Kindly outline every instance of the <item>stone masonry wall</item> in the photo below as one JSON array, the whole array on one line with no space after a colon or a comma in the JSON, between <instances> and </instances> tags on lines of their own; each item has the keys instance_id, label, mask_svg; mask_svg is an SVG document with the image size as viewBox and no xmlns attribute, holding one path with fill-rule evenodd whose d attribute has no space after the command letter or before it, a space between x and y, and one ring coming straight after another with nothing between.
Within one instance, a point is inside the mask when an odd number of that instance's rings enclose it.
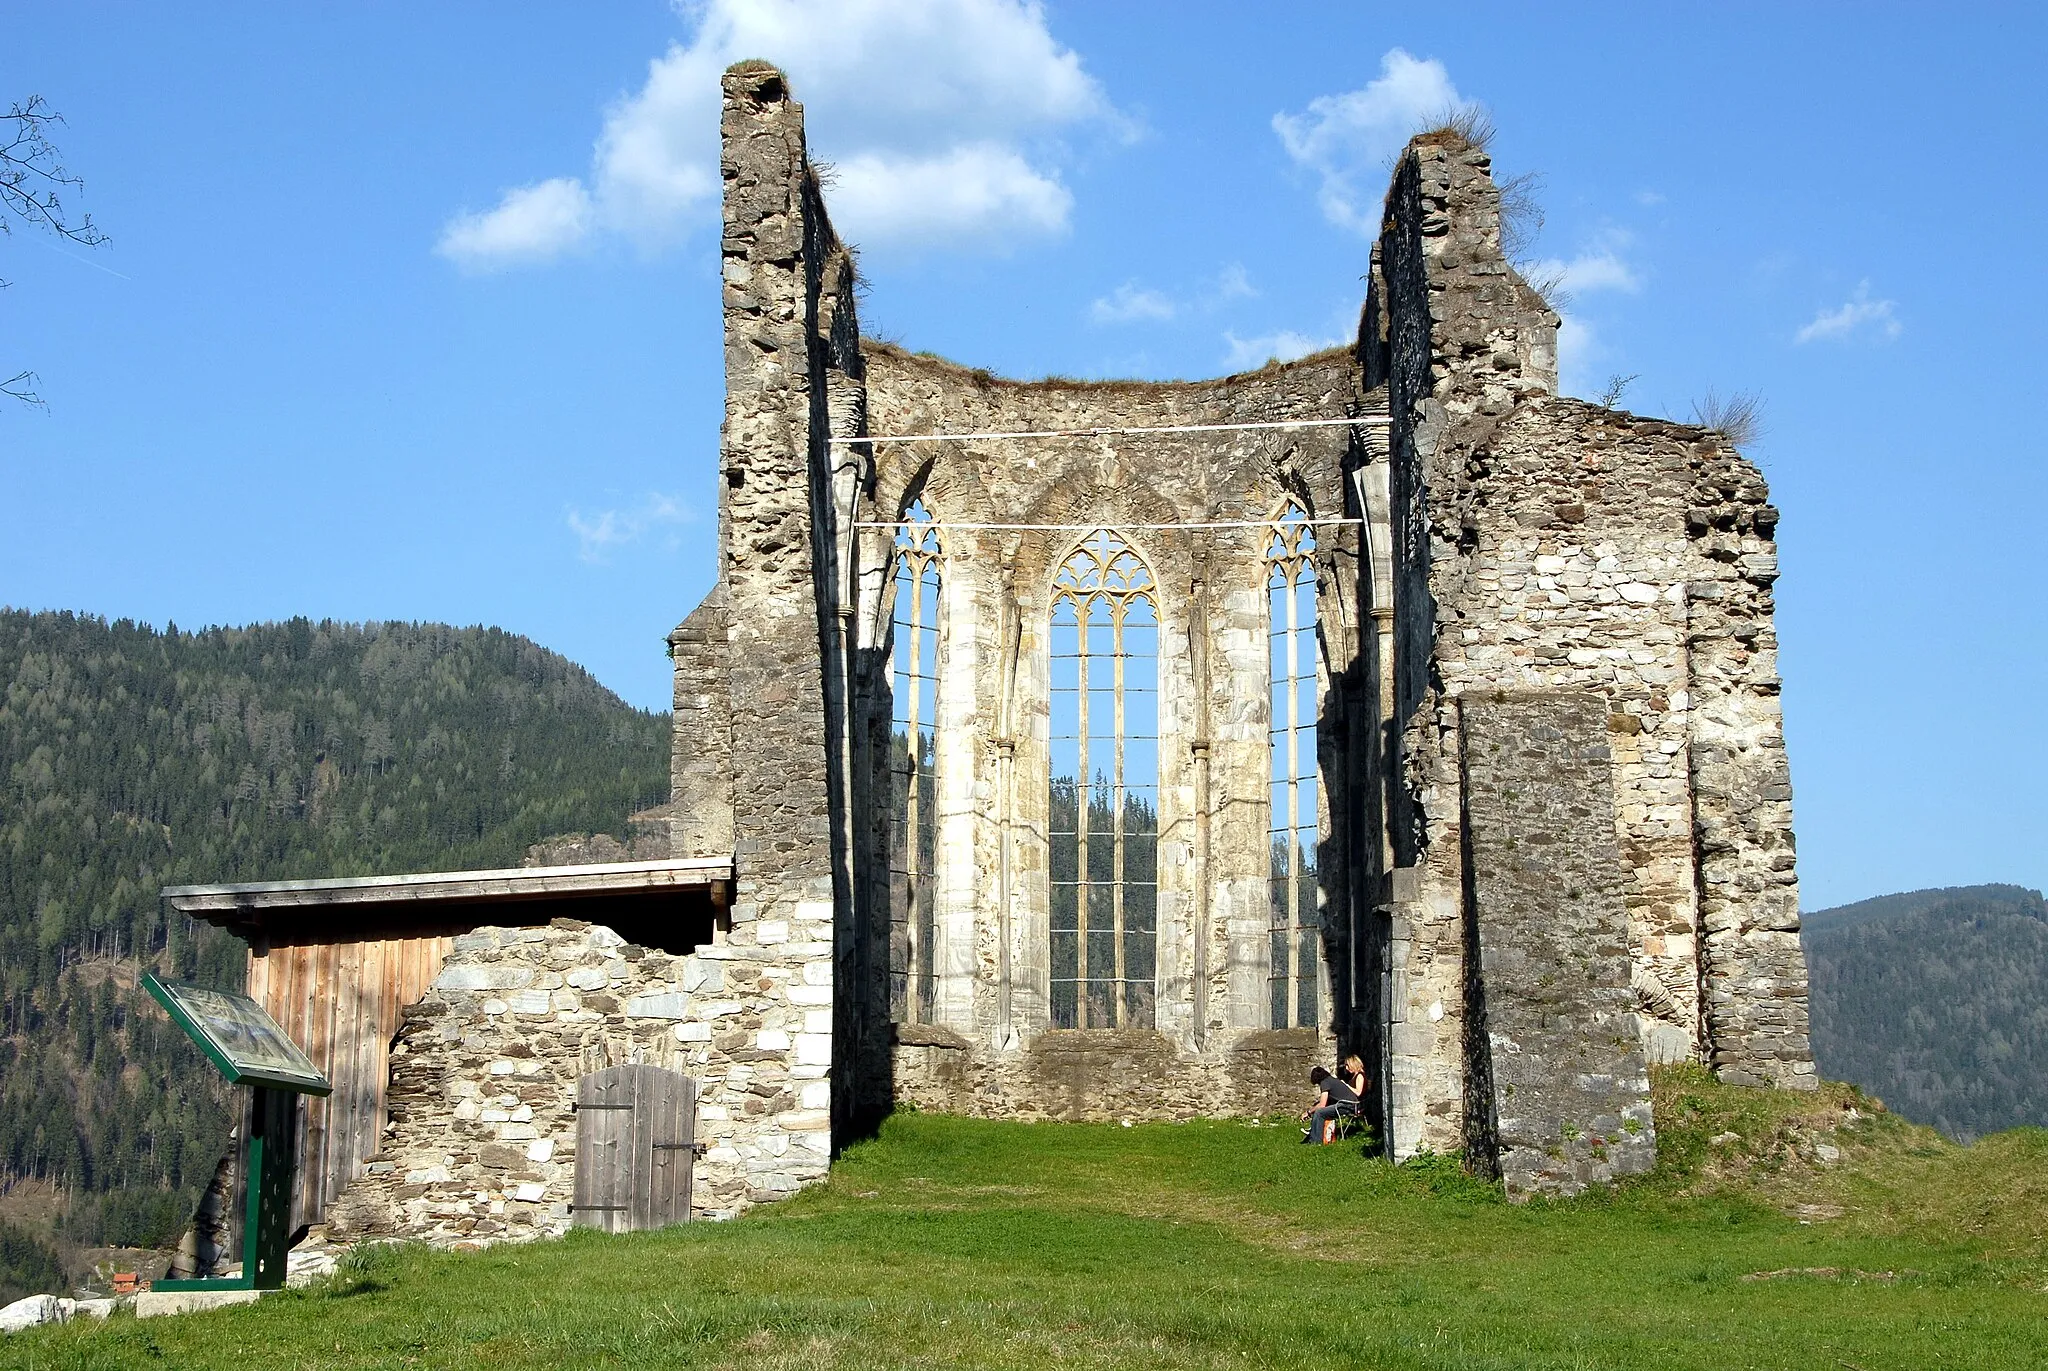
<instances>
[{"instance_id":1,"label":"stone masonry wall","mask_svg":"<svg viewBox=\"0 0 2048 1371\"><path fill-rule=\"evenodd\" d=\"M1391 1022L1396 1151L1454 1145L1462 1130L1460 987L1467 977L1459 918L1470 855L1460 821L1456 698L1484 687L1598 690L1610 707L1615 832L1624 864L1638 1006L1659 1052L1709 1055L1726 1077L1797 1085L1811 1076L1804 1024L1804 975L1785 891L1796 889L1769 617L1773 520L1756 470L1709 433L1553 397L1539 335L1555 323L1499 256L1497 195L1483 154L1452 140L1412 145L1397 169L1379 259L1386 294L1396 597L1394 682L1398 778L1389 815L1394 853ZM1694 686L1706 662L1717 679L1714 714L1700 710ZM1720 913L1706 920L1704 892L1719 892Z\"/></svg>"},{"instance_id":2,"label":"stone masonry wall","mask_svg":"<svg viewBox=\"0 0 2048 1371\"><path fill-rule=\"evenodd\" d=\"M1445 600L1455 602L1462 543L1468 537L1453 496L1461 479L1463 450L1526 398L1554 391L1555 316L1507 264L1500 249L1499 198L1485 153L1451 134L1413 142L1395 167L1380 244L1379 276L1386 293L1391 535L1394 567L1393 770L1388 820L1395 873L1390 888L1389 1080L1395 1153L1458 1148L1463 1137L1464 850L1460 840L1455 707L1433 664L1448 627L1440 622Z\"/></svg>"},{"instance_id":3,"label":"stone masonry wall","mask_svg":"<svg viewBox=\"0 0 2048 1371\"><path fill-rule=\"evenodd\" d=\"M1626 916L1630 992L1660 1052L1709 1056L1727 1078L1797 1084L1811 1076L1770 603L1774 518L1753 468L1711 435L1556 398L1556 316L1501 256L1498 194L1486 155L1448 132L1416 139L1396 166L1358 347L1205 383L1013 382L857 337L851 257L832 232L786 80L764 63L729 70L723 110L727 399L721 487L721 629L709 603L678 632L678 785L712 797L692 845L715 844L727 803L736 876L730 940L774 982L827 948L834 967L821 1046L810 1001L784 1001L760 1030L790 1035L789 1079L834 1081L831 1119L842 1130L898 1098L991 1114L1133 1108L1119 1081L1138 1067L1221 1098L1259 1098L1265 1062L1385 1045L1394 1151L1459 1147L1471 1123L1470 1006L1492 1003L1467 922L1478 871L1465 823L1459 697L1498 687L1597 693L1607 709L1611 850ZM1049 1030L1046 836L1050 577L1094 527L1118 531L1152 570L1160 619L1160 872L1155 1029L1072 1038ZM1268 1027L1266 521L1292 498L1317 517L1369 518L1318 529L1323 961L1319 1030L1301 1045ZM917 499L942 525L933 1024L908 1024L901 937L889 908L888 740L893 523ZM1386 443L1344 427L1140 435L1102 430L1371 414L1385 376ZM1078 429L1068 438L907 444L848 437ZM685 742L685 722L726 742L721 793L710 746Z\"/></svg>"},{"instance_id":4,"label":"stone masonry wall","mask_svg":"<svg viewBox=\"0 0 2048 1371\"><path fill-rule=\"evenodd\" d=\"M1295 1114L1309 1101L1308 1068L1329 1056L1320 1033L1315 1029L1259 1030L1231 1035L1228 1044L1200 1054L1184 1053L1170 1037L1152 1030L1049 1030L1035 1035L1019 1052L991 1053L946 1028L905 1024L899 1029L895 1076L897 1101L923 1109L989 1118L1078 1121L1167 1120Z\"/></svg>"},{"instance_id":5,"label":"stone masonry wall","mask_svg":"<svg viewBox=\"0 0 2048 1371\"><path fill-rule=\"evenodd\" d=\"M1696 428L1607 411L1583 402L1543 397L1525 403L1467 454L1459 518L1469 533L1437 650L1437 669L1449 692L1492 686L1594 690L1609 702L1617 833L1626 870L1635 984L1655 1038L1676 1040L1686 1056L1711 1059L1730 1079L1796 1085L1813 1078L1804 1020L1805 973L1796 949L1796 877L1770 615L1774 517L1760 475L1716 437ZM1729 885L1718 899L1732 938L1748 940L1716 961L1701 897Z\"/></svg>"},{"instance_id":6,"label":"stone masonry wall","mask_svg":"<svg viewBox=\"0 0 2048 1371\"><path fill-rule=\"evenodd\" d=\"M720 453L724 480L720 580L726 598L725 693L730 715L730 760L735 884L728 949L746 962L763 996L756 1073L828 1094L833 1064L832 978L814 979L813 968L832 963L839 886L835 878L833 736L827 713L827 680L834 668L821 612L814 493L823 459L822 383L815 370L820 236L829 233L815 212L801 113L781 74L764 62L746 62L723 77L721 169L725 187L722 246L727 405ZM783 1193L826 1174L831 1116L806 1108L779 1148L784 1165L764 1179L763 1192Z\"/></svg>"},{"instance_id":7,"label":"stone masonry wall","mask_svg":"<svg viewBox=\"0 0 2048 1371\"><path fill-rule=\"evenodd\" d=\"M733 846L733 828L731 716L725 660L728 632L723 587L718 587L668 636L674 676L670 855L712 857L729 856Z\"/></svg>"},{"instance_id":8,"label":"stone masonry wall","mask_svg":"<svg viewBox=\"0 0 2048 1371\"><path fill-rule=\"evenodd\" d=\"M1356 513L1344 478L1377 440L1340 427L1179 435L1108 435L1011 443L878 445L870 520L889 521L919 498L943 526L938 753L940 865L935 1019L975 1045L975 1073L992 1080L1029 1079L1028 1050L1048 1027L1045 847L1050 578L1090 525L1118 531L1152 569L1161 623L1160 878L1157 1028L1188 1063L1223 1072L1244 1034L1269 1032L1267 820L1269 714L1265 521L1292 497L1318 517ZM1342 416L1367 410L1354 358L1341 351L1201 384L1014 383L870 342L866 344L869 424L882 433L1083 429ZM1358 529L1338 523L1320 528L1319 608L1327 650L1323 741L1344 706L1342 688L1357 653ZM1325 891L1326 963L1321 1047L1303 1045L1299 1073L1351 1033L1349 905L1335 869ZM859 552L863 641L888 642L890 532L869 529ZM1024 1090L987 1091L976 1111L1039 1109ZM1342 827L1342 791L1324 796L1326 836ZM1074 529L962 529L967 523L1073 524ZM1185 531L1144 527L1233 520L1253 527ZM898 1067L898 1089L917 1095L921 1069Z\"/></svg>"},{"instance_id":9,"label":"stone masonry wall","mask_svg":"<svg viewBox=\"0 0 2048 1371\"><path fill-rule=\"evenodd\" d=\"M1614 828L1608 701L1596 693L1474 690L1460 696L1465 814L1471 856L1467 924L1479 975L1470 978L1467 1009L1473 1095L1467 1102L1468 1155L1496 1160L1511 1199L1541 1192L1568 1194L1650 1168L1656 1161L1649 1084L1635 1021L1625 873Z\"/></svg>"},{"instance_id":10,"label":"stone masonry wall","mask_svg":"<svg viewBox=\"0 0 2048 1371\"><path fill-rule=\"evenodd\" d=\"M440 1242L520 1240L560 1233L570 1226L575 1162L577 1082L585 1073L624 1063L646 1063L684 1072L699 1083L698 1138L710 1146L696 1163L692 1207L703 1217L724 1217L785 1193L825 1164L829 1086L821 1072L800 1080L785 1065L792 1043L783 1006L793 998L815 1001L810 1013L830 1015L829 950L794 972L732 945L702 947L685 957L627 944L607 928L564 919L544 928L482 928L461 936L425 998L408 1009L392 1052L390 1116L382 1146L330 1209L329 1234L336 1239L397 1235Z\"/></svg>"}]
</instances>

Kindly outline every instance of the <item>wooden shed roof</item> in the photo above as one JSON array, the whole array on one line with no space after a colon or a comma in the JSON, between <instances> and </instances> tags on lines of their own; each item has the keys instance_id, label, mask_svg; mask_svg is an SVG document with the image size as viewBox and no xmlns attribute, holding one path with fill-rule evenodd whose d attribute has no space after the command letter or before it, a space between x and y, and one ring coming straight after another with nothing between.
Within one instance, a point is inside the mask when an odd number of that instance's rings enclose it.
<instances>
[{"instance_id":1,"label":"wooden shed roof","mask_svg":"<svg viewBox=\"0 0 2048 1371\"><path fill-rule=\"evenodd\" d=\"M164 887L160 895L170 908L248 937L311 932L342 935L352 924L385 928L395 919L406 924L469 924L501 920L479 919L477 906L537 904L548 909L527 911L540 919L566 913L604 923L605 909L667 897L724 905L733 867L728 858L686 858L654 861L233 884Z\"/></svg>"}]
</instances>

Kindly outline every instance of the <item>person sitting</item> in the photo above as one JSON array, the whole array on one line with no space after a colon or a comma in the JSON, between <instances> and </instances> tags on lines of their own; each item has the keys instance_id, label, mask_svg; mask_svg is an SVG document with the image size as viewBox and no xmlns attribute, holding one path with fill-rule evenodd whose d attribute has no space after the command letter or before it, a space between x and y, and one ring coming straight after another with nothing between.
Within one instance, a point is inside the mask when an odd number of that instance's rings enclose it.
<instances>
[{"instance_id":1,"label":"person sitting","mask_svg":"<svg viewBox=\"0 0 2048 1371\"><path fill-rule=\"evenodd\" d=\"M1354 1093L1362 1103L1368 1092L1368 1080L1361 1057L1355 1053L1346 1056L1341 1064L1339 1073L1351 1087Z\"/></svg>"},{"instance_id":2,"label":"person sitting","mask_svg":"<svg viewBox=\"0 0 2048 1371\"><path fill-rule=\"evenodd\" d=\"M1317 1103L1303 1115L1309 1124L1303 1131L1303 1143L1330 1141L1326 1134L1334 1135L1335 1120L1346 1115L1356 1114L1361 1106L1358 1093L1344 1077L1330 1072L1325 1067L1317 1066L1310 1072L1310 1084L1319 1091Z\"/></svg>"}]
</instances>

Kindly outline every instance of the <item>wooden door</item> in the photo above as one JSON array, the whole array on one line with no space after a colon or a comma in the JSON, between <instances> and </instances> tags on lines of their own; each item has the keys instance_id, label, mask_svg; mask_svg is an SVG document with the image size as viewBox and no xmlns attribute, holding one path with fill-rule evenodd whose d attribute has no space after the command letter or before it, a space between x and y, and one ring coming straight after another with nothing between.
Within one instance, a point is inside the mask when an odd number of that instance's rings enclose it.
<instances>
[{"instance_id":1,"label":"wooden door","mask_svg":"<svg viewBox=\"0 0 2048 1371\"><path fill-rule=\"evenodd\" d=\"M616 1232L659 1227L688 1220L696 1147L694 1136L696 1083L681 1073L647 1065L619 1065L587 1075L579 1080L573 1219L576 1224Z\"/></svg>"}]
</instances>

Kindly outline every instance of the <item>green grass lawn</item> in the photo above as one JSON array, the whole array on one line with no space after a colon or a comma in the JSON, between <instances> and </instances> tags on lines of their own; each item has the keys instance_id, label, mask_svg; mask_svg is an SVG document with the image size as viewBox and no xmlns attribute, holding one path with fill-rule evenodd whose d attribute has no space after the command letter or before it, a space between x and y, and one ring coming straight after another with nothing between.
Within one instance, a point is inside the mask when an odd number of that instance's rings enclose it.
<instances>
[{"instance_id":1,"label":"green grass lawn","mask_svg":"<svg viewBox=\"0 0 2048 1371\"><path fill-rule=\"evenodd\" d=\"M208 1315L44 1329L0 1342L0 1364L28 1367L859 1367L908 1366L1564 1368L1988 1368L2048 1366L2048 1132L2025 1129L1962 1150L1881 1114L1843 1124L1857 1098L1839 1086L1808 1097L1730 1089L1684 1069L1659 1077L1658 1115L1665 1159L1657 1174L1608 1195L1515 1207L1441 1158L1394 1168L1350 1146L1302 1148L1292 1127L1223 1122L1141 1126L1019 1125L901 1114L839 1162L828 1185L733 1223L452 1254L388 1247L356 1257L326 1286ZM1840 1149L1829 1166L1814 1160L1820 1145Z\"/></svg>"}]
</instances>

